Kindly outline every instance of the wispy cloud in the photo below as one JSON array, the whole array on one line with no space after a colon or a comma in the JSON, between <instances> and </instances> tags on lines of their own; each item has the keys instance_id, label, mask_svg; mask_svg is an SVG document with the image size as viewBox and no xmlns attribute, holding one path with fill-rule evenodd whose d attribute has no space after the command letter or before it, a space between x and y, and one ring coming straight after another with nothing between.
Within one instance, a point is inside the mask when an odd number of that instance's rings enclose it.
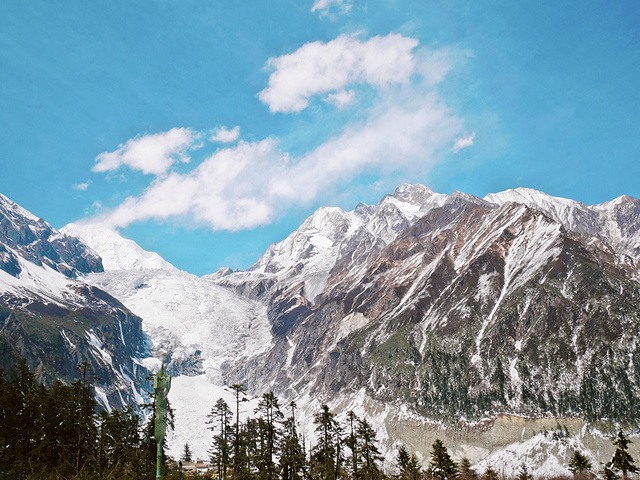
<instances>
[{"instance_id":1,"label":"wispy cloud","mask_svg":"<svg viewBox=\"0 0 640 480\"><path fill-rule=\"evenodd\" d=\"M473 145L475 137L475 132L469 133L465 132L465 134L455 140L452 150L455 154L462 149Z\"/></svg>"},{"instance_id":2,"label":"wispy cloud","mask_svg":"<svg viewBox=\"0 0 640 480\"><path fill-rule=\"evenodd\" d=\"M352 0L315 0L311 10L313 12L319 12L321 16L323 15L327 15L334 6L337 13L347 13L351 9L352 5Z\"/></svg>"},{"instance_id":3,"label":"wispy cloud","mask_svg":"<svg viewBox=\"0 0 640 480\"><path fill-rule=\"evenodd\" d=\"M329 103L333 104L339 109L343 109L350 105L354 103L355 99L355 92L352 90L340 90L339 92L333 93L328 94L324 100Z\"/></svg>"},{"instance_id":4,"label":"wispy cloud","mask_svg":"<svg viewBox=\"0 0 640 480\"><path fill-rule=\"evenodd\" d=\"M77 184L76 184L71 187L75 189L77 190L84 191L86 191L87 190L90 184L90 182L85 182Z\"/></svg>"},{"instance_id":5,"label":"wispy cloud","mask_svg":"<svg viewBox=\"0 0 640 480\"><path fill-rule=\"evenodd\" d=\"M343 91L349 84L366 83L378 88L395 83L407 83L415 69L416 59L413 51L418 44L417 40L397 34L390 34L383 37L379 36L363 41L351 35L341 35L328 43L314 42L306 44L293 53L270 59L267 64L274 70L270 76L267 88L260 92L259 98L273 112L297 112L307 108L310 98L316 95Z\"/></svg>"},{"instance_id":6,"label":"wispy cloud","mask_svg":"<svg viewBox=\"0 0 640 480\"><path fill-rule=\"evenodd\" d=\"M188 152L200 135L187 128L174 128L166 132L141 136L131 139L114 151L102 153L96 157L96 163L93 168L93 172L103 172L115 170L124 165L147 174L161 175L166 173L175 162L187 163L190 159Z\"/></svg>"},{"instance_id":7,"label":"wispy cloud","mask_svg":"<svg viewBox=\"0 0 640 480\"><path fill-rule=\"evenodd\" d=\"M210 142L230 143L235 141L239 138L240 132L240 127L238 126L233 127L235 128L229 129L225 127L220 127L215 130L210 138Z\"/></svg>"}]
</instances>

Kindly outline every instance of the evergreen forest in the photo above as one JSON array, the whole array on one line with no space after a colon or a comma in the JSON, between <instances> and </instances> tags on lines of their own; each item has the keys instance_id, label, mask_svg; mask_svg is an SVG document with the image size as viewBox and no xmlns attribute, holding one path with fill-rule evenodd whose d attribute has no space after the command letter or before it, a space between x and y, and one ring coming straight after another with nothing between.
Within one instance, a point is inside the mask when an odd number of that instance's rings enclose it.
<instances>
[{"instance_id":1,"label":"evergreen forest","mask_svg":"<svg viewBox=\"0 0 640 480\"><path fill-rule=\"evenodd\" d=\"M316 442L307 449L298 429L295 403L282 404L272 392L263 394L252 417L239 421L240 405L245 399L245 386L237 384L231 386L235 401L229 406L222 398L216 401L206 422L213 433L208 470L203 472L186 471L194 463L188 443L179 459L163 456L162 479L261 480L463 480L502 480L491 466L479 476L467 458L455 463L442 441L436 440L432 446L429 463L424 469L416 456L400 445L385 471L374 428L367 420L350 411L341 423L325 404L314 416ZM154 436L154 399L152 394L150 403L141 406L147 415L131 407L109 411L99 409L95 398L90 367L86 362L78 366L79 378L69 385L57 380L47 386L38 383L24 360L20 361L6 374L0 369L0 479L24 480L152 480L156 478L156 442ZM639 470L628 451L629 440L622 431L613 442L616 449L612 459L597 472L598 477L606 480L627 479ZM595 479L594 467L586 455L576 450L567 466L576 479ZM517 480L532 480L527 467L523 464ZM170 411L169 424L171 428L172 416Z\"/></svg>"}]
</instances>

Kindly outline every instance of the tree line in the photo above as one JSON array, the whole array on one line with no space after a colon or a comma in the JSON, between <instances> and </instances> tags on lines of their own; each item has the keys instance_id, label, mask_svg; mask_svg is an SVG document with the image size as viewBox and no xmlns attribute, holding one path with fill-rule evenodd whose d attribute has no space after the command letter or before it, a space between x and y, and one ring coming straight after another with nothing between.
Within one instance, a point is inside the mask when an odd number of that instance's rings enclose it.
<instances>
[{"instance_id":1,"label":"tree line","mask_svg":"<svg viewBox=\"0 0 640 480\"><path fill-rule=\"evenodd\" d=\"M317 441L307 449L305 440L298 430L294 401L283 406L273 392L264 393L251 417L240 422L240 406L246 399L244 386L237 384L230 387L234 394L234 402L230 407L223 398L215 403L208 418L209 428L214 432L210 452L210 472L185 474L181 467L193 459L187 443L181 458L176 461L166 456L163 460L163 479L198 478L216 480L418 480L499 480L496 471L490 466L481 476L474 471L468 458L455 463L441 440L433 442L428 467L423 469L417 457L401 445L393 461L393 472L384 472L375 430L367 420L349 411L341 423L325 404L313 417ZM131 407L109 411L99 410L95 397L90 368L87 362L79 366L79 379L67 385L58 380L47 386L39 384L24 360L19 362L6 376L0 369L0 479L32 480L151 480L155 478L156 443L154 437L153 394L149 404L141 406L149 411L147 421ZM602 466L599 475L606 480L626 479L638 470L628 450L629 439L620 431L614 443L616 450L610 462ZM576 477L593 478L592 466L587 456L576 450L568 466ZM530 480L531 476L523 464L517 480Z\"/></svg>"}]
</instances>

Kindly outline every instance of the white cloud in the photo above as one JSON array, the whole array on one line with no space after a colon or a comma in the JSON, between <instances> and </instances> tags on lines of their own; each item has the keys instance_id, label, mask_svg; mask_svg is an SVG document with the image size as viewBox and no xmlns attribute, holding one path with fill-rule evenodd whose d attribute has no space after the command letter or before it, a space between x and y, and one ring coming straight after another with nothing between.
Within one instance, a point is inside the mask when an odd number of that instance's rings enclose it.
<instances>
[{"instance_id":1,"label":"white cloud","mask_svg":"<svg viewBox=\"0 0 640 480\"><path fill-rule=\"evenodd\" d=\"M324 101L334 104L337 108L341 110L354 103L355 99L355 92L352 90L341 90L336 93L332 93L328 94Z\"/></svg>"},{"instance_id":2,"label":"white cloud","mask_svg":"<svg viewBox=\"0 0 640 480\"><path fill-rule=\"evenodd\" d=\"M210 138L210 141L213 142L228 143L233 142L239 138L240 132L240 126L236 126L230 130L225 127L220 127L215 130Z\"/></svg>"},{"instance_id":3,"label":"white cloud","mask_svg":"<svg viewBox=\"0 0 640 480\"><path fill-rule=\"evenodd\" d=\"M189 162L188 150L193 147L198 135L187 128L174 128L166 132L141 136L130 140L113 152L104 152L97 156L93 171L98 172L112 171L124 165L147 174L161 175L166 173L173 164L178 161L185 163Z\"/></svg>"},{"instance_id":4,"label":"white cloud","mask_svg":"<svg viewBox=\"0 0 640 480\"><path fill-rule=\"evenodd\" d=\"M463 133L463 122L447 107L434 88L450 68L445 55L419 51L415 58L410 54L415 41L397 36L397 41L411 40L411 44L404 49L410 57L399 63L406 66L402 74L395 71L397 87L380 90L375 104L353 121L345 126L340 133L306 154L294 156L281 148L278 138L269 138L254 142L240 141L235 145L216 151L188 173L180 174L174 171L165 176L157 177L140 196L129 198L109 214L107 222L116 227L124 227L134 222L147 220L186 219L214 230L232 230L249 229L270 223L279 214L294 205L305 205L328 198L342 186L348 185L363 173L373 177L384 178L405 172L423 176L458 144L473 142L473 134ZM383 84L389 81L379 66L390 63L379 58L377 63L368 59L364 67L342 69L348 79L355 75L365 77L372 83ZM326 91L325 100L345 105L353 101L354 94L344 88L345 80L332 82L336 92ZM341 36L346 43L354 41L360 45L369 44ZM292 98L309 98L297 93ZM416 75L409 80L412 71L420 71ZM317 86L308 91L321 92Z\"/></svg>"},{"instance_id":5,"label":"white cloud","mask_svg":"<svg viewBox=\"0 0 640 480\"><path fill-rule=\"evenodd\" d=\"M465 134L455 140L452 150L455 154L462 149L473 145L475 137L475 132L469 133L465 132Z\"/></svg>"},{"instance_id":6,"label":"white cloud","mask_svg":"<svg viewBox=\"0 0 640 480\"><path fill-rule=\"evenodd\" d=\"M315 0L314 4L311 10L313 12L318 11L322 15L327 15L332 6L335 6L339 13L346 13L350 10L352 6L352 2L349 0Z\"/></svg>"},{"instance_id":7,"label":"white cloud","mask_svg":"<svg viewBox=\"0 0 640 480\"><path fill-rule=\"evenodd\" d=\"M294 205L308 204L341 185L347 184L363 172L382 175L395 172L408 171L419 174L425 173L447 152L462 129L462 122L434 95L410 89L400 99L394 98L381 105L363 123L348 126L343 132L302 157L294 158L280 149L278 141L271 138L256 142L240 141L236 146L219 150L188 174L171 173L163 178L157 178L141 196L129 198L111 213L108 222L117 227L124 227L133 222L151 219L160 220L186 217L215 231L249 229L270 223L276 214Z\"/></svg>"},{"instance_id":8,"label":"white cloud","mask_svg":"<svg viewBox=\"0 0 640 480\"><path fill-rule=\"evenodd\" d=\"M123 227L133 222L148 219L160 220L178 216L191 216L197 223L207 225L213 230L230 230L247 229L268 223L272 219L273 209L265 194L265 177L270 178L281 159L274 139L268 139L258 142L250 143L242 141L235 147L220 150L201 163L196 169L186 174L171 173L167 177L156 179L140 198L130 197L111 213L107 222L116 227Z\"/></svg>"},{"instance_id":9,"label":"white cloud","mask_svg":"<svg viewBox=\"0 0 640 480\"><path fill-rule=\"evenodd\" d=\"M88 189L90 182L85 182L77 184L76 184L71 187L73 188L81 191L85 191Z\"/></svg>"},{"instance_id":10,"label":"white cloud","mask_svg":"<svg viewBox=\"0 0 640 480\"><path fill-rule=\"evenodd\" d=\"M308 202L314 200L322 191L340 183L347 183L357 175L365 171L372 174L383 174L391 172L406 171L425 173L438 161L443 151L449 148L462 126L461 120L456 117L440 102L435 94L429 94L420 98L418 102L410 102L411 94L398 103L390 102L380 107L363 124L350 126L340 135L327 141L287 170L286 174L275 176L270 183L270 193L289 202Z\"/></svg>"},{"instance_id":11,"label":"white cloud","mask_svg":"<svg viewBox=\"0 0 640 480\"><path fill-rule=\"evenodd\" d=\"M416 59L412 51L418 44L417 40L397 34L390 34L384 37L376 36L364 42L350 35L341 35L328 43L314 42L306 44L293 53L270 59L267 64L274 69L270 76L267 88L260 92L259 97L262 102L268 105L272 112L296 112L305 109L308 105L309 99L315 95L342 91L346 86L357 83L367 83L379 88L394 83L407 83L415 69Z\"/></svg>"}]
</instances>

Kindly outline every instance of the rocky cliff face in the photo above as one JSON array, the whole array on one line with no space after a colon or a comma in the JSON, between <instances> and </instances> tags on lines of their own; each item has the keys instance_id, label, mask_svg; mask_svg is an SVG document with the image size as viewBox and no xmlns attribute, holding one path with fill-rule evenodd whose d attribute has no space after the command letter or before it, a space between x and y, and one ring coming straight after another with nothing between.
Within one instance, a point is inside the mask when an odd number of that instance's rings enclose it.
<instances>
[{"instance_id":1,"label":"rocky cliff face","mask_svg":"<svg viewBox=\"0 0 640 480\"><path fill-rule=\"evenodd\" d=\"M148 340L142 331L140 318L134 315L117 300L103 291L76 278L80 273L103 272L101 258L76 238L64 235L6 198L0 195L0 366L7 371L18 358L25 358L40 380L47 383L56 378L69 381L77 377L76 365L85 361L90 363L96 378L96 395L105 408L135 404L142 399L142 386L148 386L148 372L140 359L147 356Z\"/></svg>"},{"instance_id":2,"label":"rocky cliff face","mask_svg":"<svg viewBox=\"0 0 640 480\"><path fill-rule=\"evenodd\" d=\"M39 266L46 265L68 277L75 278L80 273L99 272L103 271L102 260L98 255L74 237L61 234L55 230L43 220L36 217L4 196L0 194L0 269L16 277L20 274L18 256Z\"/></svg>"}]
</instances>

